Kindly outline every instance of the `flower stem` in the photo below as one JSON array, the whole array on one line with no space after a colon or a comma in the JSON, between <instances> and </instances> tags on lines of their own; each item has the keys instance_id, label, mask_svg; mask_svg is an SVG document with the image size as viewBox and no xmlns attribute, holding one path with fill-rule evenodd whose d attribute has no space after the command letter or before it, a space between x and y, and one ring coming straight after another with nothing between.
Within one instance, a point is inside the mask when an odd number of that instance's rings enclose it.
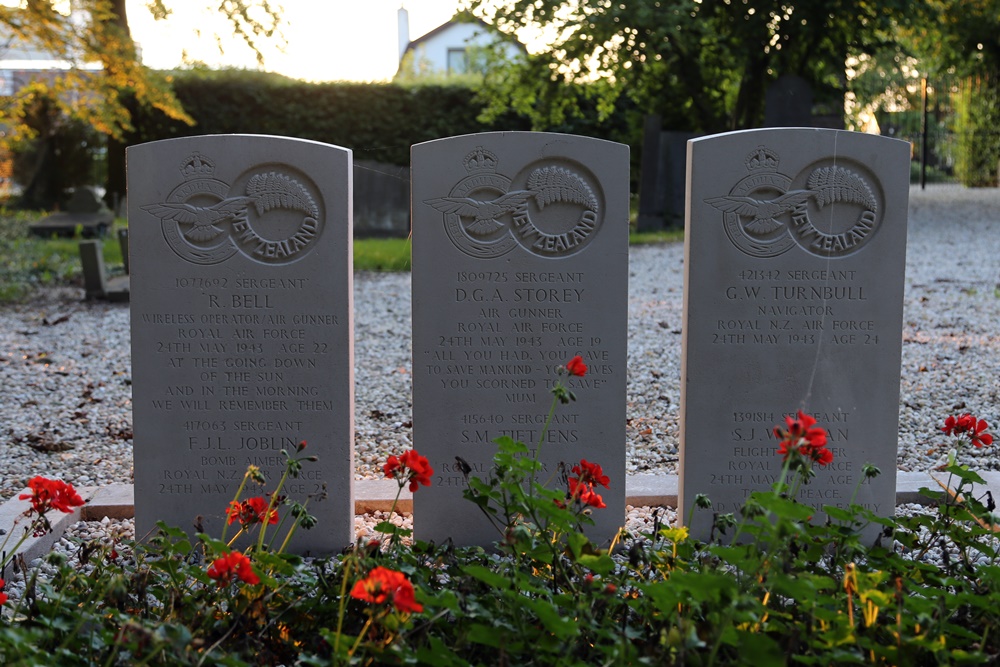
<instances>
[{"instance_id":1,"label":"flower stem","mask_svg":"<svg viewBox=\"0 0 1000 667\"><path fill-rule=\"evenodd\" d=\"M395 512L396 507L402 491L406 482L405 478L401 480L398 480L398 487L397 492L389 511L388 516L388 522L392 524L392 517ZM390 537L390 546L398 546L400 539L398 533L398 527L393 524L393 530Z\"/></svg>"},{"instance_id":2,"label":"flower stem","mask_svg":"<svg viewBox=\"0 0 1000 667\"><path fill-rule=\"evenodd\" d=\"M558 396L554 396L545 422L542 429L538 444L533 456L534 461L538 464L540 452L555 412L557 404L559 400ZM534 487L536 480L536 466L532 470L530 479L529 496L534 498Z\"/></svg>"},{"instance_id":3,"label":"flower stem","mask_svg":"<svg viewBox=\"0 0 1000 667\"><path fill-rule=\"evenodd\" d=\"M292 537L300 525L301 517L294 520L287 533L277 553L284 553ZM305 502L301 504L302 510L304 512L308 504L308 497Z\"/></svg>"},{"instance_id":4,"label":"flower stem","mask_svg":"<svg viewBox=\"0 0 1000 667\"><path fill-rule=\"evenodd\" d=\"M337 630L333 652L334 656L339 656L339 648L343 625L346 600L348 578L352 569L353 560L349 557L343 562L343 577L340 594L337 624Z\"/></svg>"},{"instance_id":5,"label":"flower stem","mask_svg":"<svg viewBox=\"0 0 1000 667\"><path fill-rule=\"evenodd\" d=\"M373 622L373 619L370 615L369 617L359 634L353 646L348 652L348 658L352 657L354 653L357 649Z\"/></svg>"},{"instance_id":6,"label":"flower stem","mask_svg":"<svg viewBox=\"0 0 1000 667\"><path fill-rule=\"evenodd\" d=\"M282 489L290 473L290 465L286 461L286 466L283 474L276 487L272 493L266 510L264 514L265 520L261 523L257 546L257 551L262 551L266 533L267 520L271 515L274 508L281 489Z\"/></svg>"}]
</instances>

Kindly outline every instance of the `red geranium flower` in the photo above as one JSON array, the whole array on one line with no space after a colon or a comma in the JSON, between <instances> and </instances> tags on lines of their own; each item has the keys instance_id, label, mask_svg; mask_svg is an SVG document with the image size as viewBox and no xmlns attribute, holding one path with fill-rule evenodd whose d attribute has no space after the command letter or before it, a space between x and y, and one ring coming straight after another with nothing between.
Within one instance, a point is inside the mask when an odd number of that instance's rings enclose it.
<instances>
[{"instance_id":1,"label":"red geranium flower","mask_svg":"<svg viewBox=\"0 0 1000 667\"><path fill-rule=\"evenodd\" d=\"M787 429L783 429L779 426L774 427L774 436L780 440L778 451L784 463L791 456L799 456L825 466L834 460L832 452L826 448L827 436L825 429L814 426L817 420L799 410L796 418L786 416Z\"/></svg>"},{"instance_id":2,"label":"red geranium flower","mask_svg":"<svg viewBox=\"0 0 1000 667\"><path fill-rule=\"evenodd\" d=\"M602 497L594 491L592 484L581 481L575 478L568 479L570 498L577 500L583 505L591 506L599 509L607 507Z\"/></svg>"},{"instance_id":3,"label":"red geranium flower","mask_svg":"<svg viewBox=\"0 0 1000 667\"><path fill-rule=\"evenodd\" d=\"M965 414L958 417L950 416L945 420L945 424L942 430L948 435L954 435L959 436L964 434L969 437L971 444L978 448L991 445L993 441L993 436L985 432L989 427L988 423L983 419L978 419L970 414Z\"/></svg>"},{"instance_id":4,"label":"red geranium flower","mask_svg":"<svg viewBox=\"0 0 1000 667\"><path fill-rule=\"evenodd\" d=\"M5 581L0 577L0 606L6 603L8 599L7 594L3 593L2 590L5 585Z\"/></svg>"},{"instance_id":5,"label":"red geranium flower","mask_svg":"<svg viewBox=\"0 0 1000 667\"><path fill-rule=\"evenodd\" d=\"M260 578L252 569L250 559L240 551L233 551L213 561L207 571L209 577L218 581L220 586L227 584L235 577L248 584L253 585L260 583Z\"/></svg>"},{"instance_id":6,"label":"red geranium flower","mask_svg":"<svg viewBox=\"0 0 1000 667\"><path fill-rule=\"evenodd\" d=\"M576 355L566 364L566 368L570 375L581 377L585 376L587 369L587 367L580 355Z\"/></svg>"},{"instance_id":7,"label":"red geranium flower","mask_svg":"<svg viewBox=\"0 0 1000 667\"><path fill-rule=\"evenodd\" d=\"M414 448L405 452L399 457L392 455L387 459L387 463L382 467L387 478L397 480L401 487L409 481L409 490L414 493L420 484L430 486L433 469L430 465L428 459L418 454Z\"/></svg>"},{"instance_id":8,"label":"red geranium flower","mask_svg":"<svg viewBox=\"0 0 1000 667\"><path fill-rule=\"evenodd\" d=\"M272 525L278 523L278 513L276 509L272 509L268 512L268 501L261 497L252 497L242 502L232 501L226 511L229 518L227 524L231 524L237 521L245 528L260 523L266 523Z\"/></svg>"},{"instance_id":9,"label":"red geranium flower","mask_svg":"<svg viewBox=\"0 0 1000 667\"><path fill-rule=\"evenodd\" d=\"M27 482L31 493L19 495L19 499L24 500L30 499L32 507L26 514L30 516L33 511L43 516L49 509L56 509L65 513L71 513L74 507L82 506L85 502L71 485L59 480L53 480L37 476Z\"/></svg>"},{"instance_id":10,"label":"red geranium flower","mask_svg":"<svg viewBox=\"0 0 1000 667\"><path fill-rule=\"evenodd\" d=\"M397 611L405 613L421 612L424 607L415 601L415 593L412 585L403 573L379 566L371 570L366 578L358 581L353 588L350 595L356 599L374 604L381 604L390 602Z\"/></svg>"},{"instance_id":11,"label":"red geranium flower","mask_svg":"<svg viewBox=\"0 0 1000 667\"><path fill-rule=\"evenodd\" d=\"M580 482L585 482L609 488L609 480L608 476L604 475L602 468L599 464L587 462L585 459L581 459L580 464L576 465L572 468L572 473L578 475Z\"/></svg>"}]
</instances>

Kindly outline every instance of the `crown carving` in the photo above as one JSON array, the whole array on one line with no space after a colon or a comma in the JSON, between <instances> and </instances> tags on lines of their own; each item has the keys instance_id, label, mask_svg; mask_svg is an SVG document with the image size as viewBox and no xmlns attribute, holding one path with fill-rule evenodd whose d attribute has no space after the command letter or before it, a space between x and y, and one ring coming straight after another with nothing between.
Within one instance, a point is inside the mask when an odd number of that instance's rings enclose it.
<instances>
[{"instance_id":1,"label":"crown carving","mask_svg":"<svg viewBox=\"0 0 1000 667\"><path fill-rule=\"evenodd\" d=\"M479 146L465 157L463 164L467 172L472 173L487 171L491 172L496 170L499 160L496 154Z\"/></svg>"},{"instance_id":2,"label":"crown carving","mask_svg":"<svg viewBox=\"0 0 1000 667\"><path fill-rule=\"evenodd\" d=\"M195 153L190 156L184 161L180 167L180 171L185 179L208 176L214 174L216 168L214 162L199 154Z\"/></svg>"},{"instance_id":3,"label":"crown carving","mask_svg":"<svg viewBox=\"0 0 1000 667\"><path fill-rule=\"evenodd\" d=\"M780 160L777 154L773 151L761 145L747 156L745 162L747 169L752 172L758 170L776 170L780 164Z\"/></svg>"}]
</instances>

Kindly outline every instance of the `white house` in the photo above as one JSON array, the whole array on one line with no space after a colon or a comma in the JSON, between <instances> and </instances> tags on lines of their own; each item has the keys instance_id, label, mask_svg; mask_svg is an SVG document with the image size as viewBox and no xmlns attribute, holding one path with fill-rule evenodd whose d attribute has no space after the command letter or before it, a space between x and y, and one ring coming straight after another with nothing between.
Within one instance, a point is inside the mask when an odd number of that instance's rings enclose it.
<instances>
[{"instance_id":1,"label":"white house","mask_svg":"<svg viewBox=\"0 0 1000 667\"><path fill-rule=\"evenodd\" d=\"M416 76L431 74L455 75L469 73L474 51L499 43L505 56L511 60L525 53L523 45L502 35L484 22L467 14L458 14L447 22L412 41L409 37L409 23L408 12L403 6L398 11L399 51L399 70L397 75Z\"/></svg>"}]
</instances>

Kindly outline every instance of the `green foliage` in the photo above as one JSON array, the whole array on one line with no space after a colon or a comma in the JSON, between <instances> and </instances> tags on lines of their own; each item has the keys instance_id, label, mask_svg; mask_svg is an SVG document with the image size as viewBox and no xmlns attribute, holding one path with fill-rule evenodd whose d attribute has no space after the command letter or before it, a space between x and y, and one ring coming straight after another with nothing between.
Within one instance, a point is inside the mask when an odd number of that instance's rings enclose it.
<instances>
[{"instance_id":1,"label":"green foliage","mask_svg":"<svg viewBox=\"0 0 1000 667\"><path fill-rule=\"evenodd\" d=\"M963 83L952 88L956 114L954 130L957 138L955 171L961 182L970 187L997 186L1000 180L1000 140L998 108L1000 85L1000 2L993 0L966 2L959 0L936 0L914 4L913 18L900 32L900 40L907 49L919 58L922 71L929 74L932 84L939 86L942 79L958 79Z\"/></svg>"},{"instance_id":2,"label":"green foliage","mask_svg":"<svg viewBox=\"0 0 1000 667\"><path fill-rule=\"evenodd\" d=\"M30 223L43 217L44 213L27 211L16 211L0 208L0 243L5 248L0 260L0 303L16 303L29 299L38 287L77 286L82 284L82 270L79 257L78 238L54 238L46 239L29 235L28 228ZM111 271L121 270L123 261L120 247L117 241L107 238L103 246L105 266Z\"/></svg>"},{"instance_id":3,"label":"green foliage","mask_svg":"<svg viewBox=\"0 0 1000 667\"><path fill-rule=\"evenodd\" d=\"M37 137L37 129L25 122L31 108L42 98L54 99L60 115L80 122L103 134L119 136L129 128L129 114L121 99L122 92L128 91L142 104L157 108L175 118L184 119L184 114L162 79L140 64L117 0L85 0L76 4L85 23L82 27L57 10L54 1L30 2L21 7L0 7L0 24L10 36L11 43L38 48L70 63L70 69L37 78L3 101L2 112L9 126L2 142L9 146ZM94 64L101 66L98 72L87 66Z\"/></svg>"},{"instance_id":4,"label":"green foliage","mask_svg":"<svg viewBox=\"0 0 1000 667\"><path fill-rule=\"evenodd\" d=\"M470 477L468 497L498 521L498 552L422 543L404 547L393 532L387 545L367 544L338 557L310 560L283 553L281 547L249 550L260 583L220 580L207 569L213 558L229 549L223 541L162 526L147 544L80 544L80 566L71 567L57 554L49 558L50 573L29 572L26 595L5 605L0 627L0 659L4 664L113 665L411 664L416 665L668 665L991 664L1000 649L1000 565L990 509L969 494L970 484L983 482L974 471L951 463L944 469L950 491L922 491L939 502L936 509L898 519L880 518L860 506L824 507L828 522L810 523L814 509L795 500L794 486L807 481L787 465L772 492L752 494L737 527L728 517L718 517L716 536L709 544L691 540L686 529L655 524L647 534L627 536L621 550L600 551L579 531L587 516L566 494L537 483L538 461L525 444L499 439L494 468L485 479ZM376 567L388 568L414 586L421 611L399 610L391 594L385 602L364 601L355 588ZM874 547L862 544L860 533L873 524L882 532Z\"/></svg>"},{"instance_id":5,"label":"green foliage","mask_svg":"<svg viewBox=\"0 0 1000 667\"><path fill-rule=\"evenodd\" d=\"M411 244L410 239L354 239L354 271L409 271L411 260Z\"/></svg>"},{"instance_id":6,"label":"green foliage","mask_svg":"<svg viewBox=\"0 0 1000 667\"><path fill-rule=\"evenodd\" d=\"M629 240L630 245L648 245L657 244L674 243L683 241L684 233L684 229L673 229L666 230L643 232L630 231Z\"/></svg>"},{"instance_id":7,"label":"green foliage","mask_svg":"<svg viewBox=\"0 0 1000 667\"><path fill-rule=\"evenodd\" d=\"M533 117L521 114L521 109L484 112L484 103L468 85L453 77L436 83L422 82L382 84L334 83L313 84L242 70L184 70L169 75L176 95L196 123L193 128L152 111L138 111L132 143L199 134L232 133L272 134L320 141L352 149L356 159L367 159L404 166L409 165L409 151L412 144L455 135L487 131L540 130L571 133L627 141L626 125L621 116L599 123L597 110L581 102L583 113L546 124L534 123ZM582 99L587 93L582 90L572 94Z\"/></svg>"},{"instance_id":8,"label":"green foliage","mask_svg":"<svg viewBox=\"0 0 1000 667\"><path fill-rule=\"evenodd\" d=\"M908 49L920 58L924 71L936 75L951 72L961 77L976 75L995 75L1000 67L1000 3L996 0L978 0L974 2L963 0L926 0L912 4L908 9L912 18L901 25L901 39Z\"/></svg>"},{"instance_id":9,"label":"green foliage","mask_svg":"<svg viewBox=\"0 0 1000 667\"><path fill-rule=\"evenodd\" d=\"M993 78L977 78L968 80L956 97L956 131L958 135L958 146L956 168L957 175L963 184L970 187L997 187L1000 183L1000 69Z\"/></svg>"},{"instance_id":10,"label":"green foliage","mask_svg":"<svg viewBox=\"0 0 1000 667\"><path fill-rule=\"evenodd\" d=\"M37 136L37 129L24 122L30 109L40 97L53 98L61 115L89 126L96 132L119 138L132 128L130 100L142 108L155 109L179 122L190 122L164 77L141 64L127 24L124 0L82 0L72 3L78 15L72 18L60 11L64 3L38 0L15 7L0 5L0 28L4 29L9 45L34 47L70 63L70 69L39 78L3 100L1 111L7 127L0 144L11 146ZM280 39L280 10L265 0L228 0L219 4L218 10L228 19L235 35L239 37L262 59L258 45L261 40ZM146 6L157 19L166 19L171 12L165 0L155 0Z\"/></svg>"},{"instance_id":11,"label":"green foliage","mask_svg":"<svg viewBox=\"0 0 1000 667\"><path fill-rule=\"evenodd\" d=\"M443 137L492 129L528 129L524 123L505 117L494 126L485 127L476 119L481 110L469 88L459 85L416 85L335 83L312 84L237 70L228 70L209 74L196 70L177 72L171 75L175 93L197 125L191 127L154 112L140 112L136 119L137 131L129 142L136 143L195 134L240 133L272 134L320 141L353 149L357 159L368 159L400 165L409 165L409 148L413 144Z\"/></svg>"},{"instance_id":12,"label":"green foliage","mask_svg":"<svg viewBox=\"0 0 1000 667\"><path fill-rule=\"evenodd\" d=\"M782 74L797 74L813 84L818 104L839 110L844 90L844 63L848 54L875 49L889 39L896 23L906 21L909 4L900 1L872 3L861 0L780 4L771 0L745 0L741 2L616 2L556 0L468 0L473 11L508 35L523 29L555 36L549 49L488 78L485 84L495 107L534 108L540 117L554 119L565 117L573 103L559 94L573 85L586 86L597 99L599 112L607 114L618 98L625 96L641 110L660 114L666 127L679 130L713 132L758 126L763 118L764 93L769 83Z\"/></svg>"},{"instance_id":13,"label":"green foliage","mask_svg":"<svg viewBox=\"0 0 1000 667\"><path fill-rule=\"evenodd\" d=\"M82 270L79 257L78 239L53 237L48 239L28 235L28 227L30 223L41 218L44 214L39 212L17 211L0 208L0 243L5 248L0 263L0 304L21 302L29 299L38 287L77 286L82 284ZM354 267L356 271L410 271L410 243L408 239L355 239L354 244ZM112 235L104 239L103 251L105 265L110 274L123 271L123 260L120 246ZM124 220L117 220L116 227L124 224Z\"/></svg>"},{"instance_id":14,"label":"green foliage","mask_svg":"<svg viewBox=\"0 0 1000 667\"><path fill-rule=\"evenodd\" d=\"M70 188L82 185L89 185L97 181L94 167L103 142L94 129L81 121L63 115L50 93L39 92L25 110L24 124L31 129L34 139L20 141L13 149L13 180L22 186L22 193L16 205L26 209L52 209L63 203L64 195Z\"/></svg>"}]
</instances>

